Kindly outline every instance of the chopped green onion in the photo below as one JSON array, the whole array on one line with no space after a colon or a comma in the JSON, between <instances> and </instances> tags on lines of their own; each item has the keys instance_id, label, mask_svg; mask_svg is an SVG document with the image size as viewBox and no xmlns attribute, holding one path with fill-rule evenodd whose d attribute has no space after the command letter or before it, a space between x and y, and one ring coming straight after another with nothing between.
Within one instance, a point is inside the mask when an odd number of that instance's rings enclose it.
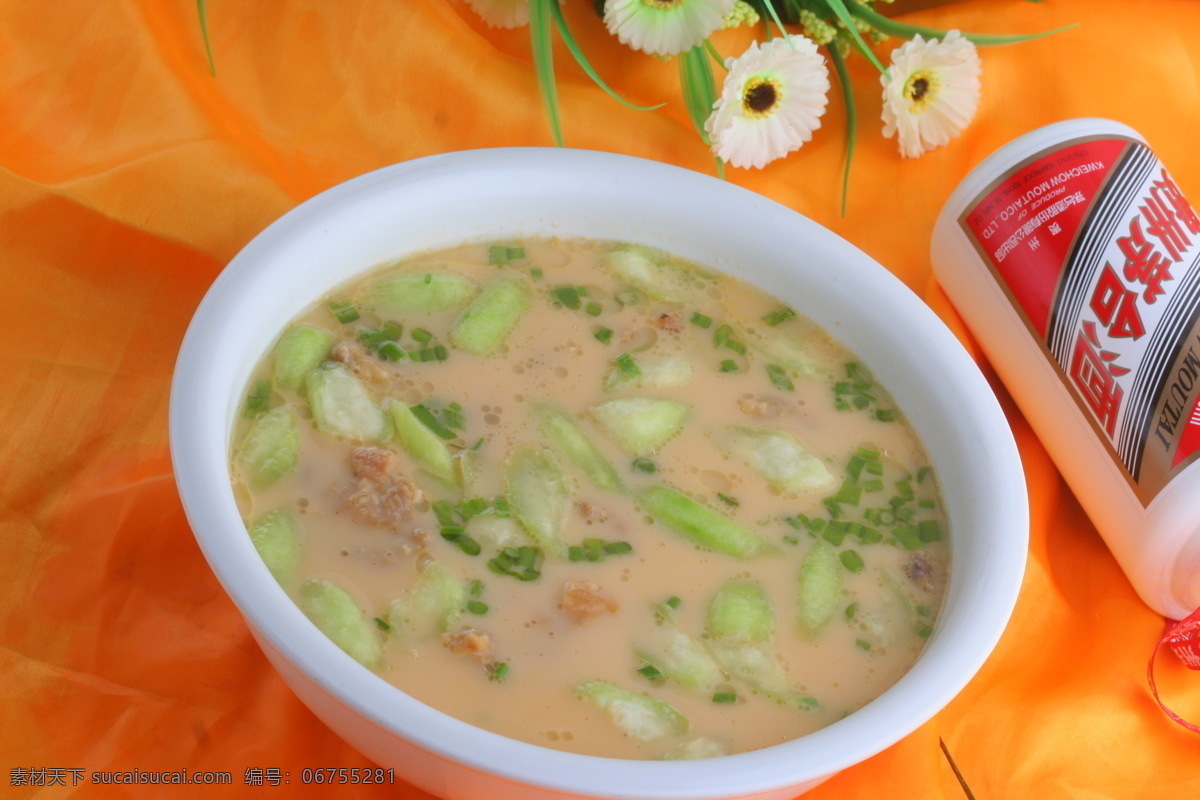
<instances>
[{"instance_id":1,"label":"chopped green onion","mask_svg":"<svg viewBox=\"0 0 1200 800\"><path fill-rule=\"evenodd\" d=\"M499 662L489 667L489 678L498 682L503 681L507 676L509 672L509 665L505 662Z\"/></svg>"},{"instance_id":2,"label":"chopped green onion","mask_svg":"<svg viewBox=\"0 0 1200 800\"><path fill-rule=\"evenodd\" d=\"M690 322L702 328L706 329L710 327L713 321L712 318L698 311L692 314L690 318Z\"/></svg>"},{"instance_id":3,"label":"chopped green onion","mask_svg":"<svg viewBox=\"0 0 1200 800\"><path fill-rule=\"evenodd\" d=\"M640 457L633 460L632 465L634 470L640 472L647 474L652 474L657 472L657 465L649 459Z\"/></svg>"},{"instance_id":4,"label":"chopped green onion","mask_svg":"<svg viewBox=\"0 0 1200 800\"><path fill-rule=\"evenodd\" d=\"M851 620L855 617L858 607L858 602L852 602L847 606L845 610L844 615L847 620Z\"/></svg>"},{"instance_id":5,"label":"chopped green onion","mask_svg":"<svg viewBox=\"0 0 1200 800\"><path fill-rule=\"evenodd\" d=\"M731 496L718 492L716 497L729 506L736 507L740 506L740 501Z\"/></svg>"},{"instance_id":6,"label":"chopped green onion","mask_svg":"<svg viewBox=\"0 0 1200 800\"><path fill-rule=\"evenodd\" d=\"M892 531L896 539L906 550L917 550L923 543L917 531L917 526L907 525L897 527Z\"/></svg>"},{"instance_id":7,"label":"chopped green onion","mask_svg":"<svg viewBox=\"0 0 1200 800\"><path fill-rule=\"evenodd\" d=\"M870 643L864 640L860 639L856 639L855 644L860 648L866 651L871 651L872 647Z\"/></svg>"},{"instance_id":8,"label":"chopped green onion","mask_svg":"<svg viewBox=\"0 0 1200 800\"><path fill-rule=\"evenodd\" d=\"M481 595L484 587L482 580L476 579L469 584L468 594L473 597L477 597Z\"/></svg>"},{"instance_id":9,"label":"chopped green onion","mask_svg":"<svg viewBox=\"0 0 1200 800\"><path fill-rule=\"evenodd\" d=\"M614 359L616 365L623 375L630 378L636 378L641 376L642 372L630 354L624 351Z\"/></svg>"},{"instance_id":10,"label":"chopped green onion","mask_svg":"<svg viewBox=\"0 0 1200 800\"><path fill-rule=\"evenodd\" d=\"M555 302L559 303L568 308L575 310L579 309L581 305L579 288L571 286L552 288L550 293Z\"/></svg>"},{"instance_id":11,"label":"chopped green onion","mask_svg":"<svg viewBox=\"0 0 1200 800\"><path fill-rule=\"evenodd\" d=\"M412 414L434 433L442 439L449 440L457 438L457 434L452 431L443 425L436 419L431 411L422 404L418 404L411 407Z\"/></svg>"},{"instance_id":12,"label":"chopped green onion","mask_svg":"<svg viewBox=\"0 0 1200 800\"><path fill-rule=\"evenodd\" d=\"M329 309L340 323L347 324L360 318L360 313L349 301L334 301L329 303Z\"/></svg>"},{"instance_id":13,"label":"chopped green onion","mask_svg":"<svg viewBox=\"0 0 1200 800\"><path fill-rule=\"evenodd\" d=\"M604 552L608 555L621 555L629 553L633 550L632 545L625 541L613 541L605 544L603 548Z\"/></svg>"},{"instance_id":14,"label":"chopped green onion","mask_svg":"<svg viewBox=\"0 0 1200 800\"><path fill-rule=\"evenodd\" d=\"M487 604L477 600L469 600L466 605L466 610L470 613L479 616L485 615L488 612L489 608Z\"/></svg>"},{"instance_id":15,"label":"chopped green onion","mask_svg":"<svg viewBox=\"0 0 1200 800\"><path fill-rule=\"evenodd\" d=\"M736 692L717 692L712 695L712 702L717 703L735 703L738 699Z\"/></svg>"},{"instance_id":16,"label":"chopped green onion","mask_svg":"<svg viewBox=\"0 0 1200 800\"><path fill-rule=\"evenodd\" d=\"M840 553L839 557L842 564L851 572L859 572L865 567L864 563L860 555L855 550L845 550Z\"/></svg>"},{"instance_id":17,"label":"chopped green onion","mask_svg":"<svg viewBox=\"0 0 1200 800\"><path fill-rule=\"evenodd\" d=\"M608 343L612 338L614 334L612 329L605 327L599 327L593 334L594 338L595 338L602 343Z\"/></svg>"},{"instance_id":18,"label":"chopped green onion","mask_svg":"<svg viewBox=\"0 0 1200 800\"><path fill-rule=\"evenodd\" d=\"M381 357L388 361L398 361L405 357L405 352L401 346L394 341L384 341L376 348Z\"/></svg>"},{"instance_id":19,"label":"chopped green onion","mask_svg":"<svg viewBox=\"0 0 1200 800\"><path fill-rule=\"evenodd\" d=\"M778 389L785 391L793 391L795 388L794 383L783 368L774 364L768 364L765 368L770 382Z\"/></svg>"},{"instance_id":20,"label":"chopped green onion","mask_svg":"<svg viewBox=\"0 0 1200 800\"><path fill-rule=\"evenodd\" d=\"M939 522L936 520L923 520L918 523L918 535L922 542L928 543L939 541L942 537Z\"/></svg>"},{"instance_id":21,"label":"chopped green onion","mask_svg":"<svg viewBox=\"0 0 1200 800\"><path fill-rule=\"evenodd\" d=\"M247 418L252 417L269 410L272 387L270 381L260 381L255 384L254 390L247 397L243 413Z\"/></svg>"},{"instance_id":22,"label":"chopped green onion","mask_svg":"<svg viewBox=\"0 0 1200 800\"><path fill-rule=\"evenodd\" d=\"M496 556L488 561L487 565L490 570L497 574L510 576L522 581L532 581L541 576L539 567L543 554L539 548L532 546L506 547Z\"/></svg>"},{"instance_id":23,"label":"chopped green onion","mask_svg":"<svg viewBox=\"0 0 1200 800\"><path fill-rule=\"evenodd\" d=\"M399 339L403 332L403 326L398 323L388 320L380 331L380 336L382 340L389 341L395 341Z\"/></svg>"},{"instance_id":24,"label":"chopped green onion","mask_svg":"<svg viewBox=\"0 0 1200 800\"><path fill-rule=\"evenodd\" d=\"M586 313L591 316L598 316L603 312L603 308L599 303L593 302L589 302L584 309Z\"/></svg>"},{"instance_id":25,"label":"chopped green onion","mask_svg":"<svg viewBox=\"0 0 1200 800\"><path fill-rule=\"evenodd\" d=\"M638 669L637 671L649 680L653 681L664 680L665 678L664 674L657 668L650 664L646 664Z\"/></svg>"},{"instance_id":26,"label":"chopped green onion","mask_svg":"<svg viewBox=\"0 0 1200 800\"><path fill-rule=\"evenodd\" d=\"M392 626L386 621L380 617L375 617L373 620L378 628L385 632L389 632L392 630Z\"/></svg>"},{"instance_id":27,"label":"chopped green onion","mask_svg":"<svg viewBox=\"0 0 1200 800\"><path fill-rule=\"evenodd\" d=\"M917 635L921 638L928 638L932 634L933 630L932 626L925 625L917 631Z\"/></svg>"},{"instance_id":28,"label":"chopped green onion","mask_svg":"<svg viewBox=\"0 0 1200 800\"><path fill-rule=\"evenodd\" d=\"M434 336L431 332L423 328L413 328L410 334L413 339L422 345L428 345L433 340Z\"/></svg>"},{"instance_id":29,"label":"chopped green onion","mask_svg":"<svg viewBox=\"0 0 1200 800\"><path fill-rule=\"evenodd\" d=\"M671 596L663 603L667 606L673 609L677 609L681 606L682 602L681 598L677 596Z\"/></svg>"},{"instance_id":30,"label":"chopped green onion","mask_svg":"<svg viewBox=\"0 0 1200 800\"><path fill-rule=\"evenodd\" d=\"M489 263L499 266L506 265L509 260L508 248L503 245L494 245L489 248Z\"/></svg>"},{"instance_id":31,"label":"chopped green onion","mask_svg":"<svg viewBox=\"0 0 1200 800\"><path fill-rule=\"evenodd\" d=\"M452 543L468 555L475 556L481 552L481 547L477 541L465 533L459 527L456 531L454 526L441 528L441 534L442 538Z\"/></svg>"},{"instance_id":32,"label":"chopped green onion","mask_svg":"<svg viewBox=\"0 0 1200 800\"><path fill-rule=\"evenodd\" d=\"M538 267L533 267L530 271L531 277L535 280L541 280L544 275L542 268Z\"/></svg>"},{"instance_id":33,"label":"chopped green onion","mask_svg":"<svg viewBox=\"0 0 1200 800\"><path fill-rule=\"evenodd\" d=\"M769 326L774 327L796 316L796 312L792 309L784 307L777 310L767 315L762 318Z\"/></svg>"},{"instance_id":34,"label":"chopped green onion","mask_svg":"<svg viewBox=\"0 0 1200 800\"><path fill-rule=\"evenodd\" d=\"M432 505L432 509L440 525L446 526L455 524L457 521L454 515L454 510L449 501L443 500L437 500Z\"/></svg>"},{"instance_id":35,"label":"chopped green onion","mask_svg":"<svg viewBox=\"0 0 1200 800\"><path fill-rule=\"evenodd\" d=\"M506 247L506 255L509 260L517 260L525 257L525 251L523 247L517 246L519 247Z\"/></svg>"},{"instance_id":36,"label":"chopped green onion","mask_svg":"<svg viewBox=\"0 0 1200 800\"><path fill-rule=\"evenodd\" d=\"M735 372L738 371L738 366L737 362L731 359L726 359L721 362L719 371L723 373Z\"/></svg>"},{"instance_id":37,"label":"chopped green onion","mask_svg":"<svg viewBox=\"0 0 1200 800\"><path fill-rule=\"evenodd\" d=\"M896 420L896 413L894 409L876 409L873 415L876 420L886 422L891 422Z\"/></svg>"}]
</instances>

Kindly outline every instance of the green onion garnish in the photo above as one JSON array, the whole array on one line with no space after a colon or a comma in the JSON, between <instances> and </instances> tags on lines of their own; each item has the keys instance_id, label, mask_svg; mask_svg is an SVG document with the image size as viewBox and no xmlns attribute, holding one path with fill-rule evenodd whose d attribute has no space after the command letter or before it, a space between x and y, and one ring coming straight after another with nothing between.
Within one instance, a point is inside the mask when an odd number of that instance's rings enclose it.
<instances>
[{"instance_id":1,"label":"green onion garnish","mask_svg":"<svg viewBox=\"0 0 1200 800\"><path fill-rule=\"evenodd\" d=\"M505 245L494 245L489 248L489 263L499 266L507 264L509 260L508 249Z\"/></svg>"},{"instance_id":2,"label":"green onion garnish","mask_svg":"<svg viewBox=\"0 0 1200 800\"><path fill-rule=\"evenodd\" d=\"M591 316L598 316L603 312L603 308L599 303L593 302L589 302L584 309L587 314Z\"/></svg>"},{"instance_id":3,"label":"green onion garnish","mask_svg":"<svg viewBox=\"0 0 1200 800\"><path fill-rule=\"evenodd\" d=\"M253 417L265 411L269 410L272 391L272 387L270 381L260 381L255 384L254 390L247 397L243 413L247 417Z\"/></svg>"},{"instance_id":4,"label":"green onion garnish","mask_svg":"<svg viewBox=\"0 0 1200 800\"><path fill-rule=\"evenodd\" d=\"M505 680L509 672L509 665L505 662L499 662L489 667L489 678L499 682Z\"/></svg>"},{"instance_id":5,"label":"green onion garnish","mask_svg":"<svg viewBox=\"0 0 1200 800\"><path fill-rule=\"evenodd\" d=\"M778 389L785 391L793 391L795 388L794 383L788 375L784 368L774 364L768 364L765 368L770 382Z\"/></svg>"},{"instance_id":6,"label":"green onion garnish","mask_svg":"<svg viewBox=\"0 0 1200 800\"><path fill-rule=\"evenodd\" d=\"M579 309L581 304L579 288L571 286L552 288L550 294L554 301L566 307L574 310Z\"/></svg>"},{"instance_id":7,"label":"green onion garnish","mask_svg":"<svg viewBox=\"0 0 1200 800\"><path fill-rule=\"evenodd\" d=\"M936 520L923 520L918 523L918 536L922 542L928 543L939 541L942 537L939 522Z\"/></svg>"},{"instance_id":8,"label":"green onion garnish","mask_svg":"<svg viewBox=\"0 0 1200 800\"><path fill-rule=\"evenodd\" d=\"M932 634L933 630L932 626L926 625L917 631L917 635L921 638L928 638Z\"/></svg>"},{"instance_id":9,"label":"green onion garnish","mask_svg":"<svg viewBox=\"0 0 1200 800\"><path fill-rule=\"evenodd\" d=\"M405 352L401 346L395 341L384 341L379 344L377 350L381 357L388 361L398 361L405 357Z\"/></svg>"},{"instance_id":10,"label":"green onion garnish","mask_svg":"<svg viewBox=\"0 0 1200 800\"><path fill-rule=\"evenodd\" d=\"M462 527L454 526L448 526L442 528L440 532L443 539L452 543L467 555L476 556L481 552L481 547L479 543L463 531Z\"/></svg>"},{"instance_id":11,"label":"green onion garnish","mask_svg":"<svg viewBox=\"0 0 1200 800\"><path fill-rule=\"evenodd\" d=\"M654 681L663 680L665 677L663 673L657 668L649 663L637 669L637 671L649 680Z\"/></svg>"},{"instance_id":12,"label":"green onion garnish","mask_svg":"<svg viewBox=\"0 0 1200 800\"><path fill-rule=\"evenodd\" d=\"M329 309L340 323L347 324L360 318L360 313L349 301L335 301L329 303Z\"/></svg>"},{"instance_id":13,"label":"green onion garnish","mask_svg":"<svg viewBox=\"0 0 1200 800\"><path fill-rule=\"evenodd\" d=\"M641 376L642 372L630 354L624 351L613 360L621 373L627 377L636 378Z\"/></svg>"},{"instance_id":14,"label":"green onion garnish","mask_svg":"<svg viewBox=\"0 0 1200 800\"><path fill-rule=\"evenodd\" d=\"M635 471L647 474L652 474L657 472L657 465L649 459L642 457L633 459L632 466Z\"/></svg>"},{"instance_id":15,"label":"green onion garnish","mask_svg":"<svg viewBox=\"0 0 1200 800\"><path fill-rule=\"evenodd\" d=\"M735 372L739 369L737 362L731 359L725 359L720 363L719 371L723 373Z\"/></svg>"},{"instance_id":16,"label":"green onion garnish","mask_svg":"<svg viewBox=\"0 0 1200 800\"><path fill-rule=\"evenodd\" d=\"M414 416L433 432L442 439L449 440L457 438L457 434L452 431L443 425L436 419L431 411L422 404L418 404L411 407L411 410Z\"/></svg>"},{"instance_id":17,"label":"green onion garnish","mask_svg":"<svg viewBox=\"0 0 1200 800\"><path fill-rule=\"evenodd\" d=\"M621 555L630 553L633 550L632 545L625 541L615 541L604 544L603 549L606 555Z\"/></svg>"},{"instance_id":18,"label":"green onion garnish","mask_svg":"<svg viewBox=\"0 0 1200 800\"><path fill-rule=\"evenodd\" d=\"M375 617L373 620L378 628L385 632L389 632L392 630L392 626L386 621L380 617Z\"/></svg>"},{"instance_id":19,"label":"green onion garnish","mask_svg":"<svg viewBox=\"0 0 1200 800\"><path fill-rule=\"evenodd\" d=\"M844 550L839 555L840 560L844 567L851 572L859 572L865 567L864 563L860 555L854 550Z\"/></svg>"},{"instance_id":20,"label":"green onion garnish","mask_svg":"<svg viewBox=\"0 0 1200 800\"><path fill-rule=\"evenodd\" d=\"M856 639L855 644L860 648L866 651L871 651L872 647L870 643L864 640L860 639Z\"/></svg>"},{"instance_id":21,"label":"green onion garnish","mask_svg":"<svg viewBox=\"0 0 1200 800\"><path fill-rule=\"evenodd\" d=\"M690 322L702 328L706 329L710 327L713 321L712 318L698 311L692 314L690 318Z\"/></svg>"},{"instance_id":22,"label":"green onion garnish","mask_svg":"<svg viewBox=\"0 0 1200 800\"><path fill-rule=\"evenodd\" d=\"M602 343L608 343L612 338L614 334L612 329L605 327L599 327L593 334L594 338L595 338Z\"/></svg>"},{"instance_id":23,"label":"green onion garnish","mask_svg":"<svg viewBox=\"0 0 1200 800\"><path fill-rule=\"evenodd\" d=\"M468 594L473 597L477 597L481 595L484 587L482 580L474 579L469 586Z\"/></svg>"},{"instance_id":24,"label":"green onion garnish","mask_svg":"<svg viewBox=\"0 0 1200 800\"><path fill-rule=\"evenodd\" d=\"M544 274L542 268L538 267L533 267L530 271L531 277L535 280L541 280Z\"/></svg>"},{"instance_id":25,"label":"green onion garnish","mask_svg":"<svg viewBox=\"0 0 1200 800\"><path fill-rule=\"evenodd\" d=\"M667 606L672 609L678 609L683 601L677 596L671 596L663 603Z\"/></svg>"},{"instance_id":26,"label":"green onion garnish","mask_svg":"<svg viewBox=\"0 0 1200 800\"><path fill-rule=\"evenodd\" d=\"M477 600L469 600L466 605L466 609L469 613L480 616L484 615L488 612L489 608L487 604Z\"/></svg>"},{"instance_id":27,"label":"green onion garnish","mask_svg":"<svg viewBox=\"0 0 1200 800\"><path fill-rule=\"evenodd\" d=\"M738 697L735 692L717 692L712 695L712 702L717 703L732 703L737 701Z\"/></svg>"},{"instance_id":28,"label":"green onion garnish","mask_svg":"<svg viewBox=\"0 0 1200 800\"><path fill-rule=\"evenodd\" d=\"M847 620L851 620L855 617L858 607L858 602L852 602L845 608L844 615Z\"/></svg>"},{"instance_id":29,"label":"green onion garnish","mask_svg":"<svg viewBox=\"0 0 1200 800\"><path fill-rule=\"evenodd\" d=\"M719 500L732 507L736 507L740 506L740 501L731 496L718 492L716 495Z\"/></svg>"},{"instance_id":30,"label":"green onion garnish","mask_svg":"<svg viewBox=\"0 0 1200 800\"><path fill-rule=\"evenodd\" d=\"M525 257L525 252L524 248L520 246L515 247L506 247L506 255L509 260L517 260Z\"/></svg>"},{"instance_id":31,"label":"green onion garnish","mask_svg":"<svg viewBox=\"0 0 1200 800\"><path fill-rule=\"evenodd\" d=\"M783 307L767 315L762 318L768 325L774 327L796 316L796 312L789 308Z\"/></svg>"},{"instance_id":32,"label":"green onion garnish","mask_svg":"<svg viewBox=\"0 0 1200 800\"><path fill-rule=\"evenodd\" d=\"M410 334L413 340L417 341L420 345L427 345L433 340L434 336L431 332L423 328L413 328Z\"/></svg>"}]
</instances>

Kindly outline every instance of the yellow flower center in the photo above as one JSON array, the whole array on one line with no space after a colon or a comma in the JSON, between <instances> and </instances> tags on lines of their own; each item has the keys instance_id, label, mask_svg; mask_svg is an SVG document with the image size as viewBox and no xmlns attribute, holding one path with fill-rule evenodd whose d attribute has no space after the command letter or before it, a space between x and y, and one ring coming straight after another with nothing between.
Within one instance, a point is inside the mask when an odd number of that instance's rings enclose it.
<instances>
[{"instance_id":1,"label":"yellow flower center","mask_svg":"<svg viewBox=\"0 0 1200 800\"><path fill-rule=\"evenodd\" d=\"M940 83L936 73L928 71L918 71L909 76L903 88L903 96L910 101L910 111L917 112L924 111L937 95Z\"/></svg>"},{"instance_id":2,"label":"yellow flower center","mask_svg":"<svg viewBox=\"0 0 1200 800\"><path fill-rule=\"evenodd\" d=\"M643 4L657 10L668 11L672 10L684 4L687 0L642 0Z\"/></svg>"},{"instance_id":3,"label":"yellow flower center","mask_svg":"<svg viewBox=\"0 0 1200 800\"><path fill-rule=\"evenodd\" d=\"M752 118L763 118L771 115L782 98L782 85L778 80L767 77L756 76L747 81L742 92L742 107L745 115Z\"/></svg>"}]
</instances>

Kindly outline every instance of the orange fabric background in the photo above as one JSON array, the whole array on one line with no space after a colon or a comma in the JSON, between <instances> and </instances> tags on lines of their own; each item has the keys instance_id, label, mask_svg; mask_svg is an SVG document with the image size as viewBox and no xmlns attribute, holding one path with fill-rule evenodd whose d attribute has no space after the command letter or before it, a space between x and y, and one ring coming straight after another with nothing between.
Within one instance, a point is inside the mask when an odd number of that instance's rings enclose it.
<instances>
[{"instance_id":1,"label":"orange fabric background","mask_svg":"<svg viewBox=\"0 0 1200 800\"><path fill-rule=\"evenodd\" d=\"M478 147L551 144L529 60L527 31L490 32L460 0L269 0L207 3L217 75L209 75L192 0L125 0L72 4L0 1L0 343L9 375L0 385L0 739L0 795L17 797L331 796L329 787L245 788L245 769L368 766L303 707L270 669L194 545L174 488L167 448L167 397L174 357L190 315L218 271L254 235L292 206L331 185L376 167L433 153ZM1026 465L1034 512L1031 557L1021 600L997 651L961 696L915 734L808 795L812 798L965 797L938 746L944 740L976 797L1085 799L1191 797L1200 789L1200 738L1167 721L1148 695L1144 667L1163 622L1139 602L1019 413L1000 389ZM921 293L970 345L960 322L931 278L928 249L934 218L955 184L986 154L1023 132L1058 119L1095 115L1121 120L1142 131L1195 202L1200 202L1200 36L1200 2L1152 0L971 0L911 14L909 21L983 32L1032 32L1080 21L1079 29L1044 40L984 51L983 100L976 122L950 146L907 162L880 133L878 79L861 58L852 61L862 125L846 216L837 213L845 115L836 94L822 130L799 154L760 171L730 170L729 178L812 217L860 246ZM609 83L635 102L670 104L653 114L626 110L603 94L559 51L561 104L568 145L643 156L708 173L713 165L682 109L674 66L625 50L605 35L587 0L567 0L574 30ZM14 768L228 770L234 787L101 787L11 788ZM1200 721L1200 675L1162 657L1158 684L1177 711ZM415 788L354 789L353 796L424 798ZM715 40L725 54L739 52L746 35L722 31Z\"/></svg>"}]
</instances>

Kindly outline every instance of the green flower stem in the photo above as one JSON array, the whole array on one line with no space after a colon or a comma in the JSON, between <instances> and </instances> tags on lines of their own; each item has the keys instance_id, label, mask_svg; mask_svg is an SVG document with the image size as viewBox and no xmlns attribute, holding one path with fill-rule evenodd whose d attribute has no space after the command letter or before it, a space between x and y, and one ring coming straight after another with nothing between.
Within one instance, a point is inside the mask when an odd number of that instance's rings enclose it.
<instances>
[{"instance_id":1,"label":"green flower stem","mask_svg":"<svg viewBox=\"0 0 1200 800\"><path fill-rule=\"evenodd\" d=\"M780 35L786 38L790 47L794 50L795 46L788 37L787 32L781 19L774 5L773 0L763 0L763 4L765 8L777 27ZM769 36L769 25L768 27L768 38Z\"/></svg>"},{"instance_id":2,"label":"green flower stem","mask_svg":"<svg viewBox=\"0 0 1200 800\"><path fill-rule=\"evenodd\" d=\"M841 215L845 217L848 193L848 184L852 159L855 147L857 123L857 115L849 73L844 58L836 46L827 48L841 87L846 111L846 156L843 175L842 188Z\"/></svg>"},{"instance_id":3,"label":"green flower stem","mask_svg":"<svg viewBox=\"0 0 1200 800\"><path fill-rule=\"evenodd\" d=\"M662 103L652 106L639 106L627 101L608 86L590 64L569 28L560 4L556 2L549 2L548 4L554 24L571 54L579 65L594 83L602 89L611 97L626 106L634 110L655 110L662 107L666 104Z\"/></svg>"},{"instance_id":4,"label":"green flower stem","mask_svg":"<svg viewBox=\"0 0 1200 800\"><path fill-rule=\"evenodd\" d=\"M844 0L824 0L845 27L851 38L851 44L878 69L881 74L886 72L885 68L875 55L856 28L853 18ZM846 0L852 4L854 0Z\"/></svg>"},{"instance_id":5,"label":"green flower stem","mask_svg":"<svg viewBox=\"0 0 1200 800\"><path fill-rule=\"evenodd\" d=\"M531 48L536 75L545 110L549 119L553 140L557 146L563 146L562 128L558 108L557 93L553 63L552 40L552 7L558 0L530 0L529 5Z\"/></svg>"},{"instance_id":6,"label":"green flower stem","mask_svg":"<svg viewBox=\"0 0 1200 800\"><path fill-rule=\"evenodd\" d=\"M215 64L212 53L208 31L206 17L206 0L197 0L197 10L202 37L211 74L216 76Z\"/></svg>"},{"instance_id":7,"label":"green flower stem","mask_svg":"<svg viewBox=\"0 0 1200 800\"><path fill-rule=\"evenodd\" d=\"M926 37L943 38L947 31L899 22L883 15L872 9L860 4L854 0L844 0L846 6L851 14L888 35L909 39L918 34ZM1041 33L1022 35L977 34L964 32L961 36L977 45L983 46L1011 44L1044 37L1063 32L1079 26L1078 23ZM835 2L839 3L843 0L831 0L831 5Z\"/></svg>"},{"instance_id":8,"label":"green flower stem","mask_svg":"<svg viewBox=\"0 0 1200 800\"><path fill-rule=\"evenodd\" d=\"M719 52L708 37L704 41L704 45L707 51L713 60L725 70L725 61Z\"/></svg>"},{"instance_id":9,"label":"green flower stem","mask_svg":"<svg viewBox=\"0 0 1200 800\"><path fill-rule=\"evenodd\" d=\"M711 148L712 142L705 129L705 124L712 112L717 99L717 89L711 65L709 50L712 46L706 39L705 43L698 45L676 57L679 65L681 88L686 108L693 123L703 142ZM725 175L724 163L722 159L716 158L716 166L718 177L724 179Z\"/></svg>"}]
</instances>

